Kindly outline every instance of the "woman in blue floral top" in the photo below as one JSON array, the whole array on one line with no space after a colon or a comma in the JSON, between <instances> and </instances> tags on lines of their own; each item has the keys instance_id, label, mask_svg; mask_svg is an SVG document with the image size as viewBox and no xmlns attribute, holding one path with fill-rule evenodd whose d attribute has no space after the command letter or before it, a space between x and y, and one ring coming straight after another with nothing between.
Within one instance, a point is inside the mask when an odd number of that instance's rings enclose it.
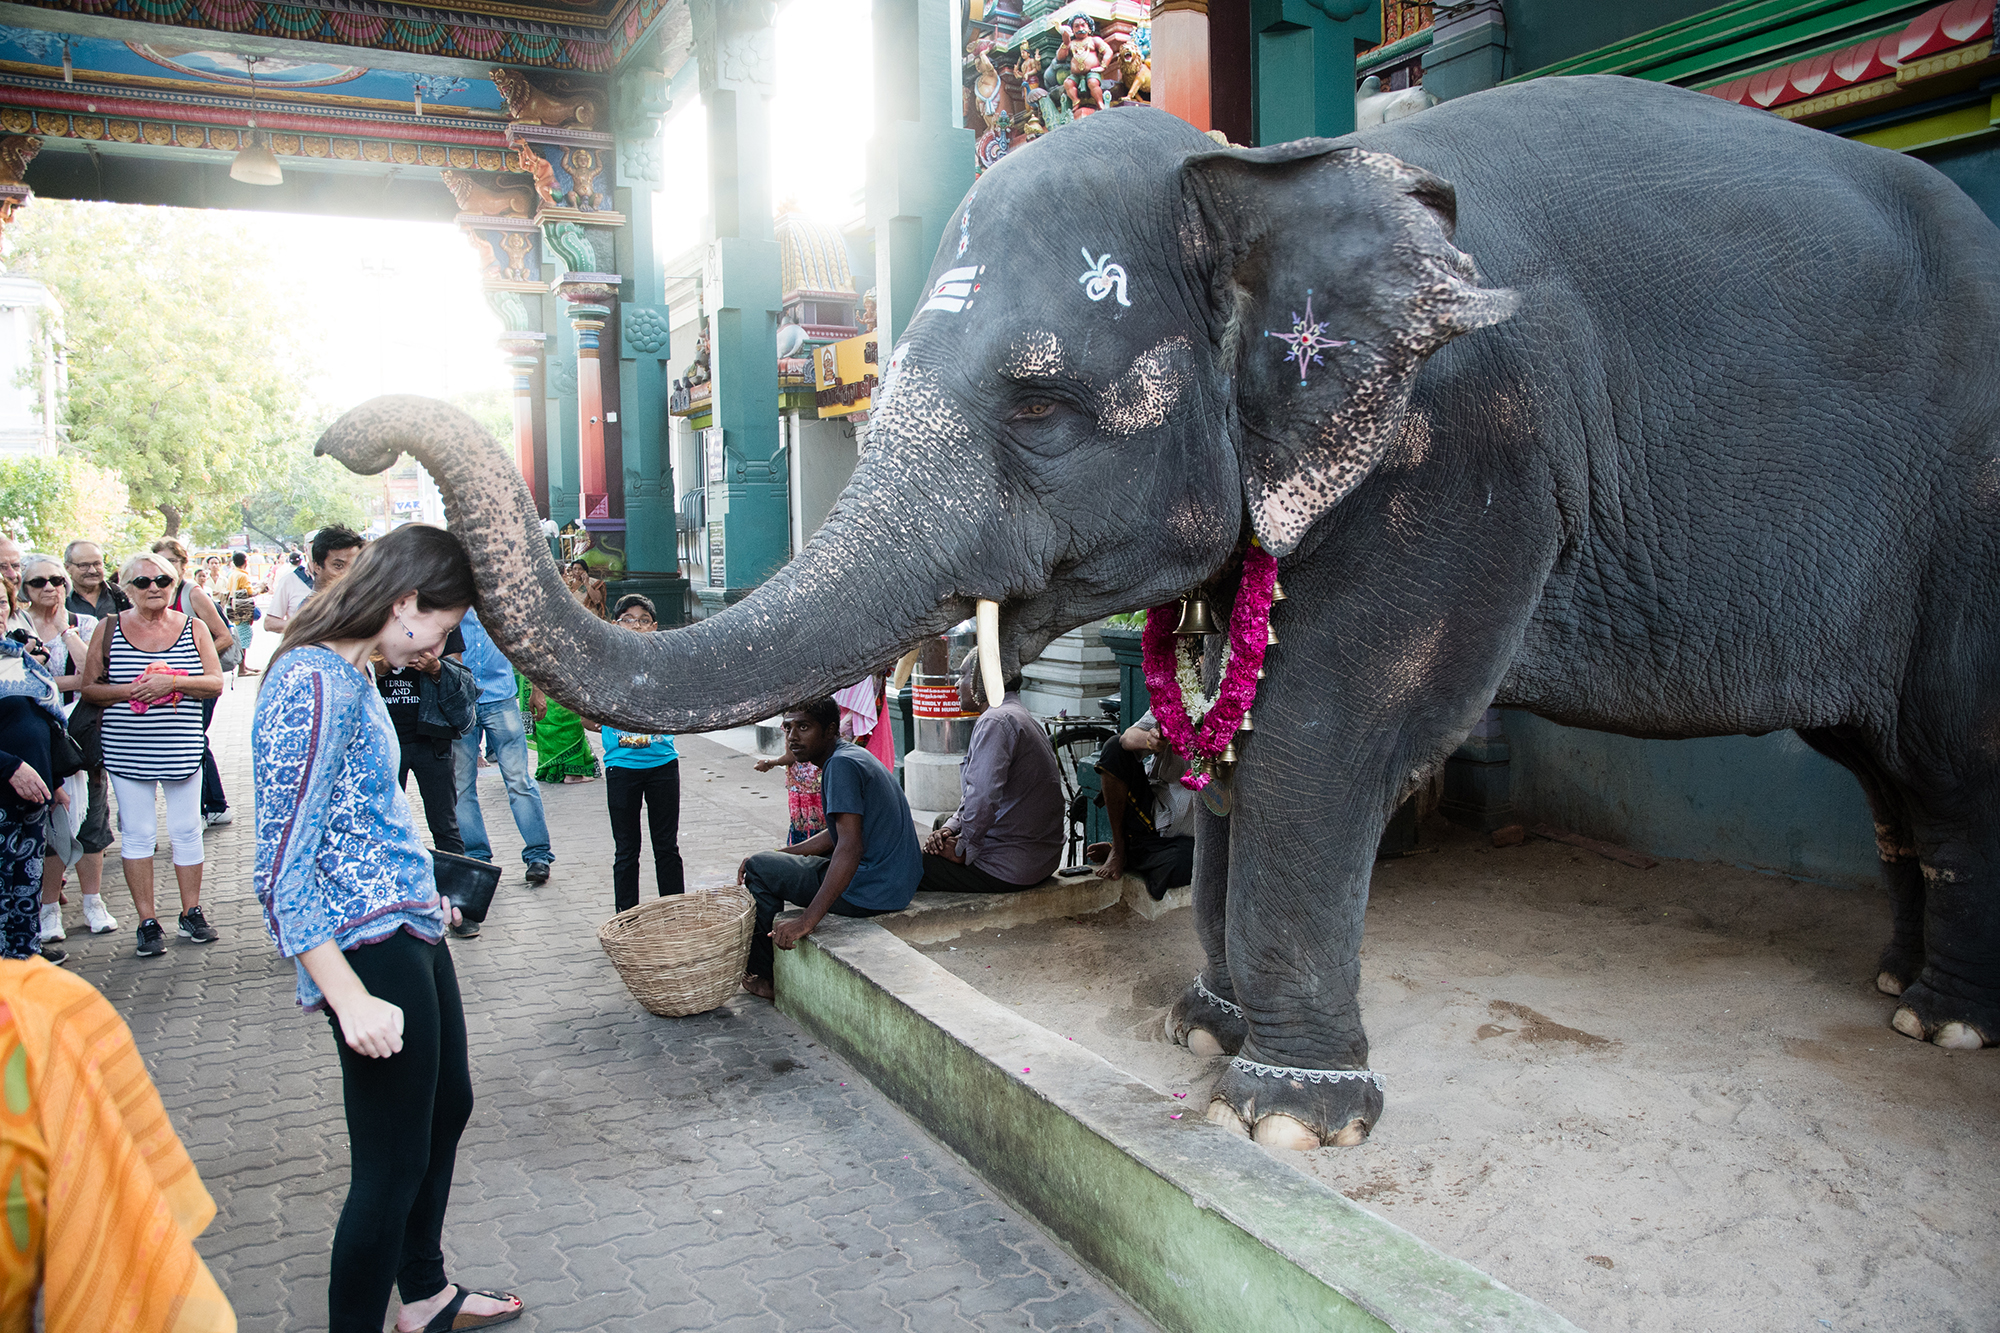
<instances>
[{"instance_id":1,"label":"woman in blue floral top","mask_svg":"<svg viewBox=\"0 0 2000 1333\"><path fill-rule=\"evenodd\" d=\"M462 1007L445 933L448 913L397 774L397 735L366 664L378 653L393 669L438 650L477 595L463 545L444 530L412 524L369 546L339 583L313 597L290 619L282 645L266 670L253 722L258 846L255 886L272 940L299 965L298 1000L304 1009L328 1009L341 1062L352 1167L350 1188L334 1238L329 1289L329 1328L380 1333L392 1282L403 1299L398 1331L477 1328L518 1318L523 1306L514 1296L457 1288L445 1276L440 1237L458 1142L473 1103Z\"/></svg>"}]
</instances>

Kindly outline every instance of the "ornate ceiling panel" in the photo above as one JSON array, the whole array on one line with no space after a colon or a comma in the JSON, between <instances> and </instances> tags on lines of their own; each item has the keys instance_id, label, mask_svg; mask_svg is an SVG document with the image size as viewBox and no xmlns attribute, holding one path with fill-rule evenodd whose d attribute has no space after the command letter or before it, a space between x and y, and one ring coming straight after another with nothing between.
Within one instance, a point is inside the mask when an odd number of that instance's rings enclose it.
<instances>
[{"instance_id":1,"label":"ornate ceiling panel","mask_svg":"<svg viewBox=\"0 0 2000 1333\"><path fill-rule=\"evenodd\" d=\"M351 52L379 52L451 62L485 62L581 73L614 71L666 11L678 9L684 16L687 0L454 0L430 4L399 4L365 0L16 0L0 7L21 27L46 14L51 28L95 35L133 23L189 30L167 44L189 46L191 36L204 32L347 48ZM136 32L118 31L117 36L148 45ZM365 63L338 57L335 63Z\"/></svg>"}]
</instances>

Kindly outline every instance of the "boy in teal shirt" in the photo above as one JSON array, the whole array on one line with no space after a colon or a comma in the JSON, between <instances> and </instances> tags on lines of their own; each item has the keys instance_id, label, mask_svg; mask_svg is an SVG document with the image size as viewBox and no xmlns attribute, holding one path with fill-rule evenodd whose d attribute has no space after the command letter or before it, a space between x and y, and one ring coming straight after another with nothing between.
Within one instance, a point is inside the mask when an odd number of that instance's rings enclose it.
<instances>
[{"instance_id":1,"label":"boy in teal shirt","mask_svg":"<svg viewBox=\"0 0 2000 1333\"><path fill-rule=\"evenodd\" d=\"M677 754L672 735L630 734L605 725L601 729L608 810L614 843L613 881L615 910L621 913L638 905L641 805L645 808L660 897L684 892L684 865L677 846L680 788ZM654 604L643 595L629 594L619 599L614 610L615 623L633 632L652 633L657 627Z\"/></svg>"}]
</instances>

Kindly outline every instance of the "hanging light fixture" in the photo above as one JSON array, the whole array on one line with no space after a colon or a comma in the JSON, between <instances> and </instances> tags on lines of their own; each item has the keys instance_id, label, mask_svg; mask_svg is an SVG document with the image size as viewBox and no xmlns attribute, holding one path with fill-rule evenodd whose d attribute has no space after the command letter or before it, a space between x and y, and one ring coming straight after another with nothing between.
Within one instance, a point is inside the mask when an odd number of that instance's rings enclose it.
<instances>
[{"instance_id":1,"label":"hanging light fixture","mask_svg":"<svg viewBox=\"0 0 2000 1333\"><path fill-rule=\"evenodd\" d=\"M261 57L246 57L251 83L251 112L248 124L250 142L237 152L230 169L230 178L246 184L274 186L283 183L282 170L269 145L268 133L262 142L258 141L255 122L256 100L255 65Z\"/></svg>"}]
</instances>

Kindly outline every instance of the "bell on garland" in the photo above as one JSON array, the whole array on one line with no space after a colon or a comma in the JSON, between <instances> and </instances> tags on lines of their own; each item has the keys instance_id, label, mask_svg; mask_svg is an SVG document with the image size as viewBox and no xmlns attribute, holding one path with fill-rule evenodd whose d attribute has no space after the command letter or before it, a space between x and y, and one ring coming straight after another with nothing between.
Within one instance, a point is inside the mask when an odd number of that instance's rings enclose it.
<instances>
[{"instance_id":1,"label":"bell on garland","mask_svg":"<svg viewBox=\"0 0 2000 1333\"><path fill-rule=\"evenodd\" d=\"M1239 732L1251 732L1255 729L1253 728L1251 712L1246 710L1239 726Z\"/></svg>"},{"instance_id":2,"label":"bell on garland","mask_svg":"<svg viewBox=\"0 0 2000 1333\"><path fill-rule=\"evenodd\" d=\"M1183 612L1175 634L1182 636L1211 635L1217 632L1210 611L1208 601L1199 591L1183 599Z\"/></svg>"},{"instance_id":3,"label":"bell on garland","mask_svg":"<svg viewBox=\"0 0 2000 1333\"><path fill-rule=\"evenodd\" d=\"M1274 603L1280 601L1286 600L1287 596L1283 590L1281 585L1274 579L1271 599Z\"/></svg>"},{"instance_id":4,"label":"bell on garland","mask_svg":"<svg viewBox=\"0 0 2000 1333\"><path fill-rule=\"evenodd\" d=\"M1238 760L1232 741L1225 749L1219 757L1217 762L1223 764L1235 764Z\"/></svg>"},{"instance_id":5,"label":"bell on garland","mask_svg":"<svg viewBox=\"0 0 2000 1333\"><path fill-rule=\"evenodd\" d=\"M1266 673L1264 668L1260 666L1256 674L1255 679L1262 680L1266 678Z\"/></svg>"},{"instance_id":6,"label":"bell on garland","mask_svg":"<svg viewBox=\"0 0 2000 1333\"><path fill-rule=\"evenodd\" d=\"M1267 623L1267 646L1275 646L1280 642L1274 628Z\"/></svg>"}]
</instances>

